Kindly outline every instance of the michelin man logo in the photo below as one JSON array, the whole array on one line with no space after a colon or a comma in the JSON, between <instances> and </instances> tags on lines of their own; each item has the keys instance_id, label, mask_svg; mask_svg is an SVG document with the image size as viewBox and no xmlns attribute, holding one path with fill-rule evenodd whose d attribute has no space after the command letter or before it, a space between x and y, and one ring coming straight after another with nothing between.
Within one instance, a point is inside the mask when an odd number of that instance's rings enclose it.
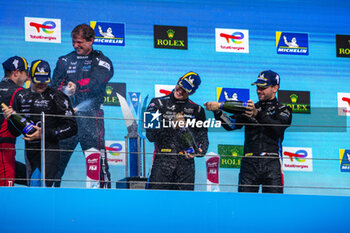
<instances>
[{"instance_id":1,"label":"michelin man logo","mask_svg":"<svg viewBox=\"0 0 350 233\"><path fill-rule=\"evenodd\" d=\"M155 113L148 112L144 112L144 128L147 129L160 129L161 127L161 114L158 109Z\"/></svg>"},{"instance_id":2,"label":"michelin man logo","mask_svg":"<svg viewBox=\"0 0 350 233\"><path fill-rule=\"evenodd\" d=\"M297 43L297 39L294 37L292 38L290 42L289 43L286 36L283 36L284 41L285 45L286 45L291 48L298 48L299 46Z\"/></svg>"},{"instance_id":3,"label":"michelin man logo","mask_svg":"<svg viewBox=\"0 0 350 233\"><path fill-rule=\"evenodd\" d=\"M224 92L224 96L226 101L238 101L238 97L237 93L233 93L231 97L230 98L228 94L225 90Z\"/></svg>"},{"instance_id":4,"label":"michelin man logo","mask_svg":"<svg viewBox=\"0 0 350 233\"><path fill-rule=\"evenodd\" d=\"M104 38L113 38L115 37L113 33L112 32L112 28L110 27L108 27L106 32L104 32L103 33L102 28L99 24L98 26L99 32Z\"/></svg>"}]
</instances>

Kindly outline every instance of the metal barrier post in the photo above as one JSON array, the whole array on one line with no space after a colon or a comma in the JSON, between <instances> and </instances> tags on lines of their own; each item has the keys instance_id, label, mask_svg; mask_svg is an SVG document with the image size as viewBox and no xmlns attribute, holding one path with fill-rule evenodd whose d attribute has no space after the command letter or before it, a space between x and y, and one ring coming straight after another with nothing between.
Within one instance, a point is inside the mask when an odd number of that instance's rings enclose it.
<instances>
[{"instance_id":1,"label":"metal barrier post","mask_svg":"<svg viewBox=\"0 0 350 233\"><path fill-rule=\"evenodd\" d=\"M142 165L141 158L141 139L138 135L137 139L138 155L138 159L137 157L138 161L138 175L140 178L141 174L141 169Z\"/></svg>"},{"instance_id":2,"label":"metal barrier post","mask_svg":"<svg viewBox=\"0 0 350 233\"><path fill-rule=\"evenodd\" d=\"M46 161L45 156L46 158L45 153L46 155L45 150L45 114L43 111L41 114L41 165L42 183L42 187L45 187L45 182L46 178L45 176L46 172L45 161L45 159Z\"/></svg>"},{"instance_id":3,"label":"metal barrier post","mask_svg":"<svg viewBox=\"0 0 350 233\"><path fill-rule=\"evenodd\" d=\"M145 138L143 138L143 177L146 177L146 158L145 143Z\"/></svg>"},{"instance_id":4,"label":"metal barrier post","mask_svg":"<svg viewBox=\"0 0 350 233\"><path fill-rule=\"evenodd\" d=\"M129 166L128 161L129 154L128 149L128 138L129 137L125 136L125 165L126 169L125 167L126 173L126 177L130 176L129 175L129 173L128 166Z\"/></svg>"}]
</instances>

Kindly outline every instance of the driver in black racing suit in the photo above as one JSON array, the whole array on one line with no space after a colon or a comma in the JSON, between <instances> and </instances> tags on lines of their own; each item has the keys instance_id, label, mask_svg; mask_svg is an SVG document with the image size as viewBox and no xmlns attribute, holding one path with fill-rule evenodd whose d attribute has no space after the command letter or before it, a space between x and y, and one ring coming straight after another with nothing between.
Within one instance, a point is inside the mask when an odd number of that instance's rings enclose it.
<instances>
[{"instance_id":1,"label":"driver in black racing suit","mask_svg":"<svg viewBox=\"0 0 350 233\"><path fill-rule=\"evenodd\" d=\"M270 70L260 73L256 82L252 84L257 85L257 93L260 101L254 104L252 100L248 101L247 111L243 114L236 114L232 116L228 116L219 109L222 105L215 102L210 102L206 103L207 110L214 111L215 118L223 122L222 126L227 130L233 130L240 129L245 126L244 156L241 161L238 192L258 192L260 184L262 185L262 192L273 193L283 193L284 180L281 161L282 155L282 142L284 138L284 133L287 127L291 124L292 116L291 109L283 105L278 102L275 95L279 88L280 79L278 74Z\"/></svg>"},{"instance_id":2,"label":"driver in black racing suit","mask_svg":"<svg viewBox=\"0 0 350 233\"><path fill-rule=\"evenodd\" d=\"M154 159L149 180L148 189L155 189L182 190L194 190L195 172L194 157L205 155L209 145L207 133L207 129L203 127L200 128L196 127L181 128L181 125L171 125L171 123L177 124L181 121L185 122L192 119L204 122L206 119L204 109L198 105L189 100L188 96L194 93L200 83L200 77L195 72L189 72L180 78L174 90L167 96L152 99L146 111L151 113L155 118L160 114L165 123L161 122L162 126L158 129L147 129L146 136L150 142L155 142L155 146ZM189 130L192 134L198 147L199 154L193 153L187 149L182 140L182 131Z\"/></svg>"},{"instance_id":3,"label":"driver in black racing suit","mask_svg":"<svg viewBox=\"0 0 350 233\"><path fill-rule=\"evenodd\" d=\"M8 117L15 111L34 123L36 130L34 133L25 135L25 154L27 170L28 185L33 186L39 186L42 182L35 181L40 176L32 177L32 175L38 175L42 173L41 162L41 131L42 125L40 113L44 112L46 115L44 119L45 123L45 183L47 187L51 187L57 171L60 157L59 152L59 141L77 134L77 125L74 117L74 112L69 99L65 94L48 86L51 80L50 75L50 66L46 61L40 60L32 61L30 73L32 84L30 89L23 89L17 92L14 98L13 109L10 108L5 112ZM21 134L12 124L8 124L10 132L17 132L17 137Z\"/></svg>"}]
</instances>

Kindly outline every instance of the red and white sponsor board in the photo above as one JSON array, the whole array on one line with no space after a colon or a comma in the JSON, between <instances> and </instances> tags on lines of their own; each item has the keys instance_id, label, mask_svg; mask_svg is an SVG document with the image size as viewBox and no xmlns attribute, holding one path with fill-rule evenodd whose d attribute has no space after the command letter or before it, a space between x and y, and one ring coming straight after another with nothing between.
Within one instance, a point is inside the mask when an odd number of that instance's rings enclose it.
<instances>
[{"instance_id":1,"label":"red and white sponsor board","mask_svg":"<svg viewBox=\"0 0 350 233\"><path fill-rule=\"evenodd\" d=\"M97 188L99 187L100 169L100 151L95 148L91 148L85 151L84 152L84 153L86 160L86 165L87 173L86 171L87 178L86 187L89 188Z\"/></svg>"},{"instance_id":2,"label":"red and white sponsor board","mask_svg":"<svg viewBox=\"0 0 350 233\"><path fill-rule=\"evenodd\" d=\"M282 151L283 159L283 170L288 171L311 171L313 170L312 149L312 148L287 147L286 147L283 147L283 153Z\"/></svg>"},{"instance_id":3,"label":"red and white sponsor board","mask_svg":"<svg viewBox=\"0 0 350 233\"><path fill-rule=\"evenodd\" d=\"M126 164L125 161L126 152L125 147L125 141L105 141L105 146L106 148L108 165L124 165Z\"/></svg>"},{"instance_id":4,"label":"red and white sponsor board","mask_svg":"<svg viewBox=\"0 0 350 233\"><path fill-rule=\"evenodd\" d=\"M338 101L338 115L343 116L350 116L350 93L337 93Z\"/></svg>"},{"instance_id":5,"label":"red and white sponsor board","mask_svg":"<svg viewBox=\"0 0 350 233\"><path fill-rule=\"evenodd\" d=\"M236 29L232 29L216 28L215 30L216 46L216 51L219 52L223 52L242 53L249 53L249 32L248 30Z\"/></svg>"},{"instance_id":6,"label":"red and white sponsor board","mask_svg":"<svg viewBox=\"0 0 350 233\"><path fill-rule=\"evenodd\" d=\"M206 158L207 178L207 191L215 191L213 192L219 191L219 165L220 159L218 155L212 152L211 152L207 154L205 158Z\"/></svg>"},{"instance_id":7,"label":"red and white sponsor board","mask_svg":"<svg viewBox=\"0 0 350 233\"><path fill-rule=\"evenodd\" d=\"M60 43L61 43L61 20L59 19L45 18L41 18L25 17L25 41L34 42Z\"/></svg>"},{"instance_id":8,"label":"red and white sponsor board","mask_svg":"<svg viewBox=\"0 0 350 233\"><path fill-rule=\"evenodd\" d=\"M160 97L165 96L171 93L172 91L175 87L175 85L160 85L156 84L155 87L155 97Z\"/></svg>"}]
</instances>

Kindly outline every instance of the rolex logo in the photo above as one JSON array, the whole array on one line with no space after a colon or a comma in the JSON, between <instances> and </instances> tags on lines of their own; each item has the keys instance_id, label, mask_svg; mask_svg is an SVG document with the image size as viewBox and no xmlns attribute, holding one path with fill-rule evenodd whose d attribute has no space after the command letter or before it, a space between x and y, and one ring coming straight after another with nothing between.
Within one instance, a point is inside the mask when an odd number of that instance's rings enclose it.
<instances>
[{"instance_id":1,"label":"rolex logo","mask_svg":"<svg viewBox=\"0 0 350 233\"><path fill-rule=\"evenodd\" d=\"M154 25L154 46L155 48L176 49L182 49L187 50L187 27L174 26L158 25Z\"/></svg>"},{"instance_id":2,"label":"rolex logo","mask_svg":"<svg viewBox=\"0 0 350 233\"><path fill-rule=\"evenodd\" d=\"M114 89L110 86L107 86L106 89L106 93L107 95L111 95L113 90Z\"/></svg>"},{"instance_id":3,"label":"rolex logo","mask_svg":"<svg viewBox=\"0 0 350 233\"><path fill-rule=\"evenodd\" d=\"M296 103L298 98L299 97L295 94L294 94L290 95L290 96L292 103Z\"/></svg>"},{"instance_id":4,"label":"rolex logo","mask_svg":"<svg viewBox=\"0 0 350 233\"><path fill-rule=\"evenodd\" d=\"M174 37L175 31L171 29L170 29L166 31L168 35L169 38L172 39Z\"/></svg>"}]
</instances>

